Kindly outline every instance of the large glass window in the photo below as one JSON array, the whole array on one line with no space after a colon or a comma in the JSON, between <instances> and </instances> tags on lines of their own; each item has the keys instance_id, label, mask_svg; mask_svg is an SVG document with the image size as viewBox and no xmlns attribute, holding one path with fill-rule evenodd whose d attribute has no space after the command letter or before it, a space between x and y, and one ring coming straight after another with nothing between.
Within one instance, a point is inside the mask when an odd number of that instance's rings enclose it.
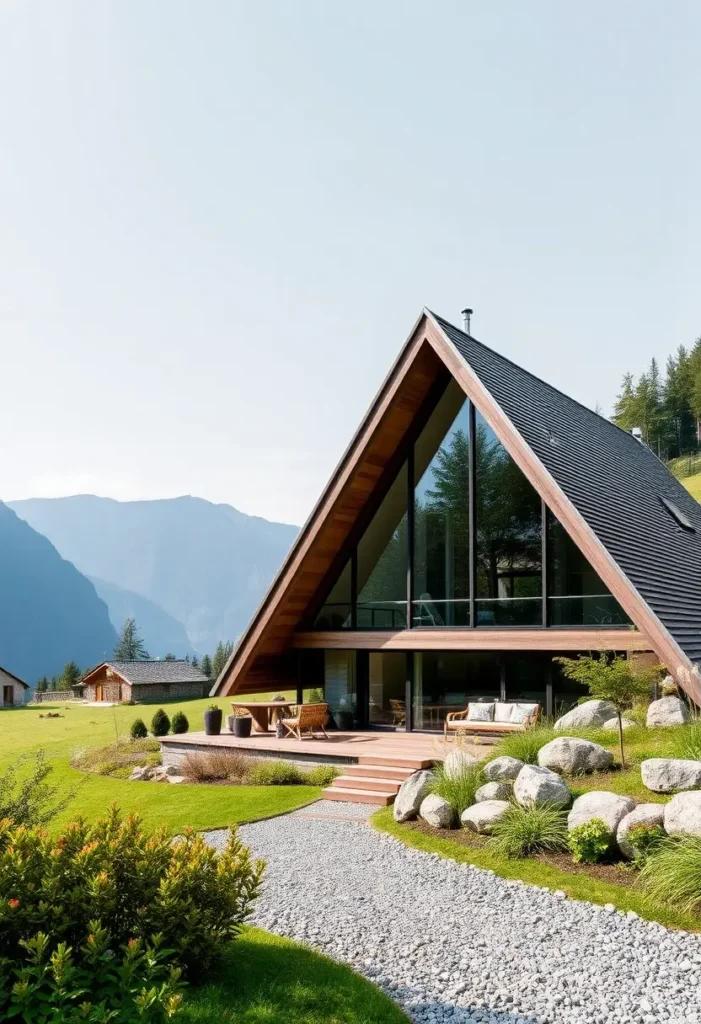
<instances>
[{"instance_id":1,"label":"large glass window","mask_svg":"<svg viewBox=\"0 0 701 1024\"><path fill-rule=\"evenodd\" d=\"M490 652L422 652L414 654L413 704L413 727L417 729L442 730L446 714L452 711L464 710L469 701L492 701L500 698L500 665L498 655Z\"/></svg>"},{"instance_id":2,"label":"large glass window","mask_svg":"<svg viewBox=\"0 0 701 1024\"><path fill-rule=\"evenodd\" d=\"M469 549L469 403L459 385L452 380L416 442L414 458L414 517L413 626L439 626L470 625Z\"/></svg>"},{"instance_id":3,"label":"large glass window","mask_svg":"<svg viewBox=\"0 0 701 1024\"><path fill-rule=\"evenodd\" d=\"M542 621L542 507L540 498L482 416L476 413L476 488L475 505L476 527L476 616L477 626L504 626L539 625Z\"/></svg>"},{"instance_id":4,"label":"large glass window","mask_svg":"<svg viewBox=\"0 0 701 1024\"><path fill-rule=\"evenodd\" d=\"M404 729L406 725L406 672L407 664L405 652L370 652L369 657L369 721L371 725L393 726L398 729Z\"/></svg>"},{"instance_id":5,"label":"large glass window","mask_svg":"<svg viewBox=\"0 0 701 1024\"><path fill-rule=\"evenodd\" d=\"M560 523L549 512L548 521L549 597L548 602L549 623L555 626L572 625L588 625L615 626L629 624L630 620L611 593Z\"/></svg>"},{"instance_id":6,"label":"large glass window","mask_svg":"<svg viewBox=\"0 0 701 1024\"><path fill-rule=\"evenodd\" d=\"M324 655L324 699L329 705L330 713L334 715L338 712L347 712L352 715L355 721L357 710L356 666L356 652L352 650L325 650Z\"/></svg>"},{"instance_id":7,"label":"large glass window","mask_svg":"<svg viewBox=\"0 0 701 1024\"><path fill-rule=\"evenodd\" d=\"M405 463L358 544L357 553L357 628L362 629L382 628L389 629L406 628L407 622L406 604L408 549L407 516L407 467Z\"/></svg>"},{"instance_id":8,"label":"large glass window","mask_svg":"<svg viewBox=\"0 0 701 1024\"><path fill-rule=\"evenodd\" d=\"M322 630L336 630L351 628L352 622L351 567L351 563L349 559L329 594L324 604L317 614L314 623L314 628Z\"/></svg>"}]
</instances>

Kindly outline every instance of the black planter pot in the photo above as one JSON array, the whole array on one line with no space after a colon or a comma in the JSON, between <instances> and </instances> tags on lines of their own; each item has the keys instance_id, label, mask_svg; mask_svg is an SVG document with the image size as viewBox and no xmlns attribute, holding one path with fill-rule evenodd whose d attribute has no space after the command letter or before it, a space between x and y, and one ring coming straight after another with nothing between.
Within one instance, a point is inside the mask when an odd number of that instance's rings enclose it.
<instances>
[{"instance_id":1,"label":"black planter pot","mask_svg":"<svg viewBox=\"0 0 701 1024\"><path fill-rule=\"evenodd\" d=\"M343 731L347 731L353 728L354 717L352 712L344 710L339 710L335 712L334 717L338 730Z\"/></svg>"},{"instance_id":2,"label":"black planter pot","mask_svg":"<svg viewBox=\"0 0 701 1024\"><path fill-rule=\"evenodd\" d=\"M252 719L250 716L238 716L234 719L233 728L233 733L236 738L246 738L251 735Z\"/></svg>"},{"instance_id":3,"label":"black planter pot","mask_svg":"<svg viewBox=\"0 0 701 1024\"><path fill-rule=\"evenodd\" d=\"M222 719L222 710L217 708L218 709L209 709L204 712L204 722L206 735L219 735L221 731Z\"/></svg>"}]
</instances>

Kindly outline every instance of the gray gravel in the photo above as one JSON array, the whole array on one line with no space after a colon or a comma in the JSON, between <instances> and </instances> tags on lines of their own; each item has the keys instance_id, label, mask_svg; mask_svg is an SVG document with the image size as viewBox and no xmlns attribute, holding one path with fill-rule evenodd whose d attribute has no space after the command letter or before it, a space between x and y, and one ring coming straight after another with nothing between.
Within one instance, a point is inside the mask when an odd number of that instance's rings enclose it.
<instances>
[{"instance_id":1,"label":"gray gravel","mask_svg":"<svg viewBox=\"0 0 701 1024\"><path fill-rule=\"evenodd\" d=\"M564 894L505 880L487 872L413 850L359 822L309 817L298 813L240 827L240 837L268 862L265 887L252 921L260 927L308 943L369 977L405 1008L413 1021L430 1024L653 1024L663 1022L701 1024L701 937L668 930L614 910L564 898ZM217 846L227 833L220 831L207 836Z\"/></svg>"}]
</instances>

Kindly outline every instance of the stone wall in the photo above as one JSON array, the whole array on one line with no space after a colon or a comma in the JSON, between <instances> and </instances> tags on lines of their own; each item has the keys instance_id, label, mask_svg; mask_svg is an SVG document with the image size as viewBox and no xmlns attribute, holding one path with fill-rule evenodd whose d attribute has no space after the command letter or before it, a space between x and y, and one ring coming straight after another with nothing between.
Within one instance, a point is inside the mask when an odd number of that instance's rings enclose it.
<instances>
[{"instance_id":1,"label":"stone wall","mask_svg":"<svg viewBox=\"0 0 701 1024\"><path fill-rule=\"evenodd\" d=\"M97 685L102 685L102 702L113 702L128 701L132 699L131 694L132 687L124 683L104 681L100 684L93 683L85 685L83 693L84 699L92 702L96 702L96 691Z\"/></svg>"},{"instance_id":2,"label":"stone wall","mask_svg":"<svg viewBox=\"0 0 701 1024\"><path fill-rule=\"evenodd\" d=\"M70 701L76 699L76 694L71 690L65 691L55 691L35 692L33 696L33 701L37 703L50 703Z\"/></svg>"},{"instance_id":3,"label":"stone wall","mask_svg":"<svg viewBox=\"0 0 701 1024\"><path fill-rule=\"evenodd\" d=\"M135 685L131 687L131 692L132 699L140 703L155 702L163 700L186 699L200 698L207 695L210 685L197 682L190 683L153 684Z\"/></svg>"}]
</instances>

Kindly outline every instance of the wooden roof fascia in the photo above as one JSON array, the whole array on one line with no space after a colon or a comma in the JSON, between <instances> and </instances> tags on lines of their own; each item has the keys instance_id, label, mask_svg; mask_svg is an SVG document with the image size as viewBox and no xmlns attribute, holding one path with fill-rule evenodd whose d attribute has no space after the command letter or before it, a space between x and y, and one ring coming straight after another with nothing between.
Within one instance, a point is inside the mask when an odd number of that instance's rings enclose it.
<instances>
[{"instance_id":1,"label":"wooden roof fascia","mask_svg":"<svg viewBox=\"0 0 701 1024\"><path fill-rule=\"evenodd\" d=\"M114 667L113 663L106 661L99 664L80 680L79 686L85 686L97 672L107 667L125 683L129 685L135 685L125 675Z\"/></svg>"},{"instance_id":2,"label":"wooden roof fascia","mask_svg":"<svg viewBox=\"0 0 701 1024\"><path fill-rule=\"evenodd\" d=\"M425 309L427 320L425 331L426 337L513 459L579 548L636 626L649 640L654 651L676 680L697 704L701 706L701 679L696 668L605 547L574 505L519 432L488 389L449 339L431 313Z\"/></svg>"},{"instance_id":3,"label":"wooden roof fascia","mask_svg":"<svg viewBox=\"0 0 701 1024\"><path fill-rule=\"evenodd\" d=\"M210 691L211 696L226 696L235 692L235 678L244 674L255 656L255 649L266 628L270 624L286 590L300 567L325 518L330 512L404 378L408 373L426 339L423 328L428 321L427 311L423 310L415 322L405 343L373 400L363 420L337 465L326 487L300 532L289 553L261 601L247 629L240 639Z\"/></svg>"}]
</instances>

